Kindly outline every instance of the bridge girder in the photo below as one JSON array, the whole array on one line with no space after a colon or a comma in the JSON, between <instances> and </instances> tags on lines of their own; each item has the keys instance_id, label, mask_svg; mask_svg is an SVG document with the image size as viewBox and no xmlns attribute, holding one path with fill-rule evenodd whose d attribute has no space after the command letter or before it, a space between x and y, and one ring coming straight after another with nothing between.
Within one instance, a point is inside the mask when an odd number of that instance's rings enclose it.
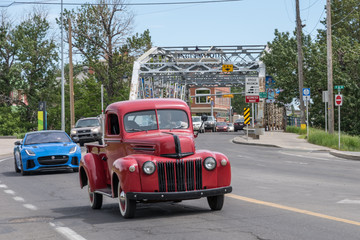
<instances>
[{"instance_id":1,"label":"bridge girder","mask_svg":"<svg viewBox=\"0 0 360 240\"><path fill-rule=\"evenodd\" d=\"M260 62L260 57L265 48L265 45L244 45L242 46L198 46L176 47L155 47L151 49L134 62L130 94L129 99L163 97L171 97L180 98L186 101L187 95L187 88L195 86L219 87L226 86L244 86L246 76L258 76L261 69L266 67ZM233 64L233 72L223 72L222 66L225 64Z\"/></svg>"}]
</instances>

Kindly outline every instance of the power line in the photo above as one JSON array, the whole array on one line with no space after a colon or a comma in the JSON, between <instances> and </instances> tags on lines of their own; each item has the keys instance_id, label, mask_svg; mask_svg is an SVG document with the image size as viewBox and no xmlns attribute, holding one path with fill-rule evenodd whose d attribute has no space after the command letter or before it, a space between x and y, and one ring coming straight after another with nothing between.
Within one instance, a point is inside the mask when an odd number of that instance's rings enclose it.
<instances>
[{"instance_id":1,"label":"power line","mask_svg":"<svg viewBox=\"0 0 360 240\"><path fill-rule=\"evenodd\" d=\"M123 3L120 5L133 6L147 6L152 5L150 6L161 5L174 5L195 4L206 4L217 3L234 2L245 1L243 0L208 0L206 1L190 1L170 2L163 2L139 3ZM60 3L40 2L36 2L13 1L13 2L7 5L0 6L1 7L9 7L15 5L29 5L33 4L50 5L60 5ZM103 5L105 4L91 3L79 3L69 2L67 3L63 3L63 5L71 6L84 5ZM116 4L108 3L105 5L118 5L120 4Z\"/></svg>"}]
</instances>

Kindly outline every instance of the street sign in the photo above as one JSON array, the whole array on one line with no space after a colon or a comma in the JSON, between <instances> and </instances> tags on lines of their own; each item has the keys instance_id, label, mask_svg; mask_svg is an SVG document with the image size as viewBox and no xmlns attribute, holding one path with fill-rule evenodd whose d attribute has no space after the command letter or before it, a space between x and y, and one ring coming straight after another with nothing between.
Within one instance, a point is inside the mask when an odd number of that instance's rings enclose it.
<instances>
[{"instance_id":1,"label":"street sign","mask_svg":"<svg viewBox=\"0 0 360 240\"><path fill-rule=\"evenodd\" d=\"M250 108L244 108L244 124L250 124Z\"/></svg>"},{"instance_id":2,"label":"street sign","mask_svg":"<svg viewBox=\"0 0 360 240\"><path fill-rule=\"evenodd\" d=\"M235 96L232 94L224 94L226 95L222 95L222 97L227 98L232 98Z\"/></svg>"},{"instance_id":3,"label":"street sign","mask_svg":"<svg viewBox=\"0 0 360 240\"><path fill-rule=\"evenodd\" d=\"M245 96L259 96L259 78L257 77L247 77L245 81Z\"/></svg>"},{"instance_id":4,"label":"street sign","mask_svg":"<svg viewBox=\"0 0 360 240\"><path fill-rule=\"evenodd\" d=\"M342 85L338 85L334 86L334 88L335 89L339 90L344 89L344 86Z\"/></svg>"},{"instance_id":5,"label":"street sign","mask_svg":"<svg viewBox=\"0 0 360 240\"><path fill-rule=\"evenodd\" d=\"M309 101L310 99L310 88L303 88L302 92L303 94L303 101Z\"/></svg>"},{"instance_id":6,"label":"street sign","mask_svg":"<svg viewBox=\"0 0 360 240\"><path fill-rule=\"evenodd\" d=\"M335 94L335 106L342 106L343 98L341 94L337 94L336 96Z\"/></svg>"},{"instance_id":7,"label":"street sign","mask_svg":"<svg viewBox=\"0 0 360 240\"><path fill-rule=\"evenodd\" d=\"M260 98L267 98L267 93L265 92L260 92L259 95Z\"/></svg>"},{"instance_id":8,"label":"street sign","mask_svg":"<svg viewBox=\"0 0 360 240\"><path fill-rule=\"evenodd\" d=\"M226 64L222 65L222 71L225 72L233 72L233 64Z\"/></svg>"},{"instance_id":9,"label":"street sign","mask_svg":"<svg viewBox=\"0 0 360 240\"><path fill-rule=\"evenodd\" d=\"M259 98L260 100L259 96L245 96L246 103L255 103L259 102Z\"/></svg>"},{"instance_id":10,"label":"street sign","mask_svg":"<svg viewBox=\"0 0 360 240\"><path fill-rule=\"evenodd\" d=\"M326 102L324 103L328 102L328 91L322 91L322 102Z\"/></svg>"}]
</instances>

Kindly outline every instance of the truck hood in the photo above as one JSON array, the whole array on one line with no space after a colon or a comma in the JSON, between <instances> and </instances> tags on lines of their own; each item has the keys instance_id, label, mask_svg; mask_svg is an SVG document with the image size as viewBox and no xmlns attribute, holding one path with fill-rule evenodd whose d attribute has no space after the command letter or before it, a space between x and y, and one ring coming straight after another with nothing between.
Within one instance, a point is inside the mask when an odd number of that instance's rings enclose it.
<instances>
[{"instance_id":1,"label":"truck hood","mask_svg":"<svg viewBox=\"0 0 360 240\"><path fill-rule=\"evenodd\" d=\"M187 156L195 154L195 148L194 137L188 133L170 132L159 132L157 133L151 133L143 134L139 135L135 134L127 139L126 141L128 148L128 153L136 154L137 153L143 154L145 153L164 157L175 158L179 159Z\"/></svg>"}]
</instances>

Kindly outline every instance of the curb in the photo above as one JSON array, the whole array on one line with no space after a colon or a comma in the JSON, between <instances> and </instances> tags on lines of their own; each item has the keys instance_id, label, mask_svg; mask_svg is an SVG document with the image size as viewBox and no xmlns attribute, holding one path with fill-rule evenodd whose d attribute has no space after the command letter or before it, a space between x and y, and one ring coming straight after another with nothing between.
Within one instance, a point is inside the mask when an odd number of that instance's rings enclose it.
<instances>
[{"instance_id":1,"label":"curb","mask_svg":"<svg viewBox=\"0 0 360 240\"><path fill-rule=\"evenodd\" d=\"M15 136L0 136L0 139L17 139L17 137Z\"/></svg>"},{"instance_id":2,"label":"curb","mask_svg":"<svg viewBox=\"0 0 360 240\"><path fill-rule=\"evenodd\" d=\"M340 153L341 152L330 151L330 154L337 157L347 159L349 160L360 161L360 156L355 156L355 155Z\"/></svg>"},{"instance_id":3,"label":"curb","mask_svg":"<svg viewBox=\"0 0 360 240\"><path fill-rule=\"evenodd\" d=\"M270 147L281 148L280 146L269 144L254 143L244 142L237 141L234 139L233 138L232 142L237 144L252 145L262 146L266 147Z\"/></svg>"}]
</instances>

